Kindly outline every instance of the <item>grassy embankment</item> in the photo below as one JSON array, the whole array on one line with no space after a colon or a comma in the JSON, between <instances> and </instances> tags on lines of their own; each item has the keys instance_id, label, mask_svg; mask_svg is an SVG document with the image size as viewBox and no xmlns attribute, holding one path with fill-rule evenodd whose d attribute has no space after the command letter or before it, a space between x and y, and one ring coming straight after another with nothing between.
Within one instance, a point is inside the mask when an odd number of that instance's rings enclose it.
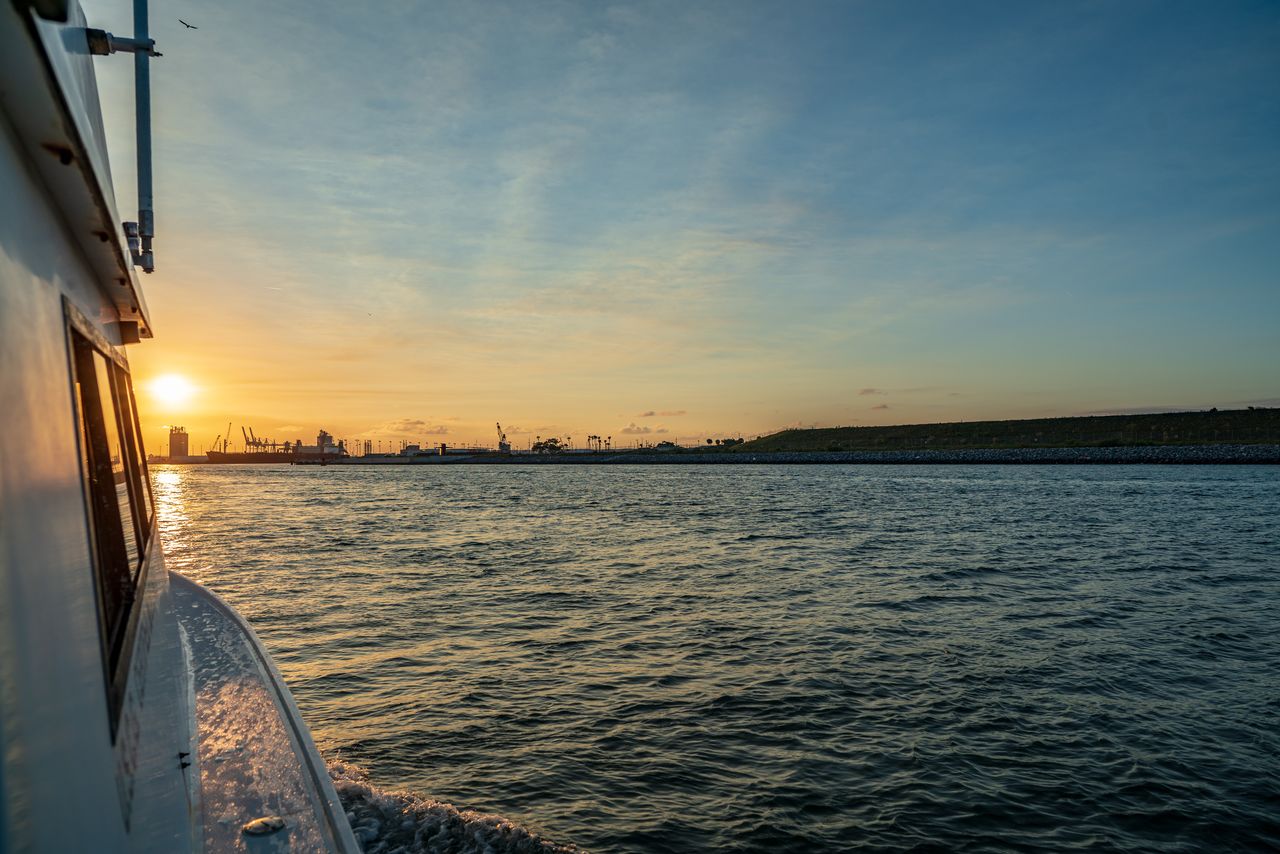
<instances>
[{"instance_id":1,"label":"grassy embankment","mask_svg":"<svg viewBox=\"0 0 1280 854\"><path fill-rule=\"evenodd\" d=\"M732 448L729 452L759 452L838 451L1009 448L1098 447L1235 444L1280 444L1280 408L1254 408L1235 410L973 422L785 430Z\"/></svg>"}]
</instances>

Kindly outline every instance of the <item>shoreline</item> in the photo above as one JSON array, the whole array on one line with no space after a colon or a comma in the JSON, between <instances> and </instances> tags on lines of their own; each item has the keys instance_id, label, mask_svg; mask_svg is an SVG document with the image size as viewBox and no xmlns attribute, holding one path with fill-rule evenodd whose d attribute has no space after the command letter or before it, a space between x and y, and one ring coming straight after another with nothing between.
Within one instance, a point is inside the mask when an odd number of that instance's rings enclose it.
<instances>
[{"instance_id":1,"label":"shoreline","mask_svg":"<svg viewBox=\"0 0 1280 854\"><path fill-rule=\"evenodd\" d=\"M354 457L326 465L371 467L394 466L487 465L806 465L825 464L866 465L1280 465L1280 444L1254 444L1250 445L1218 445L927 450L849 451L737 451L617 452L557 454L476 455L362 458ZM154 459L153 464L189 465L259 465L263 463L218 463L190 460L175 462Z\"/></svg>"},{"instance_id":2,"label":"shoreline","mask_svg":"<svg viewBox=\"0 0 1280 854\"><path fill-rule=\"evenodd\" d=\"M1038 464L1070 465L1125 464L1280 464L1280 445L1240 445L1236 446L1151 446L1108 448L1025 448L1003 449L775 452L682 452L581 455L524 455L508 457L470 457L436 464L539 464L670 465L693 464L739 465L768 464L804 465L821 464L934 464L961 465L986 464L1015 465Z\"/></svg>"}]
</instances>

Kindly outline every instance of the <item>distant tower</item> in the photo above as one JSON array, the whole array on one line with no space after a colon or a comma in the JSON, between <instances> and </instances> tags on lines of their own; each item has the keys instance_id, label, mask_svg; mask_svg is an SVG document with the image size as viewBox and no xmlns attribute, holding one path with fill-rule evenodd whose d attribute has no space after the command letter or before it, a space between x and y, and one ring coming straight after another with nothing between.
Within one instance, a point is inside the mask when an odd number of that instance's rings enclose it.
<instances>
[{"instance_id":1,"label":"distant tower","mask_svg":"<svg viewBox=\"0 0 1280 854\"><path fill-rule=\"evenodd\" d=\"M169 454L170 458L186 457L189 456L189 444L188 435L184 427L178 426L170 427L169 442Z\"/></svg>"},{"instance_id":2,"label":"distant tower","mask_svg":"<svg viewBox=\"0 0 1280 854\"><path fill-rule=\"evenodd\" d=\"M373 454L373 441L369 439L365 439L363 445L363 454L367 456Z\"/></svg>"}]
</instances>

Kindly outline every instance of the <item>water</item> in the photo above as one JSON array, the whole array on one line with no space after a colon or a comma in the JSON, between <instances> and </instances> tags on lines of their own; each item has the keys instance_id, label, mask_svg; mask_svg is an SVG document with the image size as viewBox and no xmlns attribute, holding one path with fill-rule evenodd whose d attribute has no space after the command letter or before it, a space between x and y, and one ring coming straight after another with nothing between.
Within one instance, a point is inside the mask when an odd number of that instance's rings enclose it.
<instances>
[{"instance_id":1,"label":"water","mask_svg":"<svg viewBox=\"0 0 1280 854\"><path fill-rule=\"evenodd\" d=\"M1280 846L1280 469L1261 467L303 467L161 467L153 473L169 565L209 585L241 609L273 653L334 772L368 851L551 850L551 841L594 851L1004 849L1246 850Z\"/></svg>"}]
</instances>

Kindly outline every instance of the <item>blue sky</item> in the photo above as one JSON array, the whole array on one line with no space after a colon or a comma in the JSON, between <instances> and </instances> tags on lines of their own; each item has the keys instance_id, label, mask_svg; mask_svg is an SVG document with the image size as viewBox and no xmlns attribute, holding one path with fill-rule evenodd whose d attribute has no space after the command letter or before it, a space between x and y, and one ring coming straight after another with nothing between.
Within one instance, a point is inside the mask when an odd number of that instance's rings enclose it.
<instances>
[{"instance_id":1,"label":"blue sky","mask_svg":"<svg viewBox=\"0 0 1280 854\"><path fill-rule=\"evenodd\" d=\"M299 425L323 421L350 435L381 435L413 421L480 438L498 418L531 433L612 433L648 438L761 433L790 423L851 424L1068 414L1135 408L1226 406L1280 399L1280 107L1280 6L1274 3L391 3L153 4L154 31L166 56L156 62L158 273L147 282L159 337L133 354L139 371L181 370L209 392L193 418ZM117 184L128 199L130 111L113 107ZM119 33L130 29L122 3L90 2L90 19ZM100 64L103 83L128 108L128 61Z\"/></svg>"}]
</instances>

